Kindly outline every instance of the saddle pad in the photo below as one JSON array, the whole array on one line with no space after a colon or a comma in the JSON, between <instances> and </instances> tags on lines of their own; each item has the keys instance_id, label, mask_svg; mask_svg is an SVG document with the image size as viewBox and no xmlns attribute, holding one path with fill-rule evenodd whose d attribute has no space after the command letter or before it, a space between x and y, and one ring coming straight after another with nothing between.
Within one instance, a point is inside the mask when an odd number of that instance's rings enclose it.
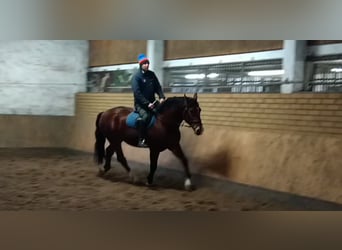
<instances>
[{"instance_id":1,"label":"saddle pad","mask_svg":"<svg viewBox=\"0 0 342 250\"><path fill-rule=\"evenodd\" d=\"M136 122L139 117L139 114L138 113L133 111L133 112L130 113L127 117L126 122L127 126L134 128L137 128ZM156 117L153 115L150 122L148 126L148 128L152 127L155 123L156 121Z\"/></svg>"}]
</instances>

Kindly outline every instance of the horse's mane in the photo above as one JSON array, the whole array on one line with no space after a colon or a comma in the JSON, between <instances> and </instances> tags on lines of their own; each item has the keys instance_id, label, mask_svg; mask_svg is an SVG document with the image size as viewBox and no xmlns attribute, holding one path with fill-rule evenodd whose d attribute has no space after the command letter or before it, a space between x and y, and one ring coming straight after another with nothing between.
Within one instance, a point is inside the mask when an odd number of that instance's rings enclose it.
<instances>
[{"instance_id":1,"label":"horse's mane","mask_svg":"<svg viewBox=\"0 0 342 250\"><path fill-rule=\"evenodd\" d=\"M171 98L167 98L158 108L158 113L160 113L160 114L166 111L167 110L172 109L170 108L176 109L176 108L184 106L184 97L169 97Z\"/></svg>"}]
</instances>

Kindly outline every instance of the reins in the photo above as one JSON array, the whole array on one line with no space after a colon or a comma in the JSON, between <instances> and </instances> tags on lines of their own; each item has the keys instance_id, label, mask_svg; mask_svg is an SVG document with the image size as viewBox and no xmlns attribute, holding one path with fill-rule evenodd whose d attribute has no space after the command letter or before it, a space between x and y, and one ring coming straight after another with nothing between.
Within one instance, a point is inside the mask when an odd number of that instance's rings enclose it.
<instances>
[{"instance_id":1,"label":"reins","mask_svg":"<svg viewBox=\"0 0 342 250\"><path fill-rule=\"evenodd\" d=\"M183 119L180 125L182 127L186 127L191 128L193 127L187 124L185 124L184 114L187 112L187 106L183 111Z\"/></svg>"}]
</instances>

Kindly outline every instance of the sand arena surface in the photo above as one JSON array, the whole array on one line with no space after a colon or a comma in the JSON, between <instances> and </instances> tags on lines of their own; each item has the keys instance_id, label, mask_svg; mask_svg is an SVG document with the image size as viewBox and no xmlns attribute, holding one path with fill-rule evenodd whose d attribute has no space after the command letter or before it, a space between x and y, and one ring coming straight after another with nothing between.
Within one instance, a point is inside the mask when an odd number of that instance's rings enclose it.
<instances>
[{"instance_id":1,"label":"sand arena surface","mask_svg":"<svg viewBox=\"0 0 342 250\"><path fill-rule=\"evenodd\" d=\"M142 166L129 161L129 156L126 156L136 178L135 184L113 156L112 169L103 177L97 177L98 168L93 161L92 154L63 149L4 149L0 150L0 210L91 210L95 211L110 210L174 211L226 211L273 210L342 210L342 205L320 201L248 187L232 183L224 182L202 177L196 176L193 179L197 187L195 191L189 192L183 190L183 171L179 172L158 168L155 177L155 187L151 188L144 185L149 168L147 163Z\"/></svg>"}]
</instances>

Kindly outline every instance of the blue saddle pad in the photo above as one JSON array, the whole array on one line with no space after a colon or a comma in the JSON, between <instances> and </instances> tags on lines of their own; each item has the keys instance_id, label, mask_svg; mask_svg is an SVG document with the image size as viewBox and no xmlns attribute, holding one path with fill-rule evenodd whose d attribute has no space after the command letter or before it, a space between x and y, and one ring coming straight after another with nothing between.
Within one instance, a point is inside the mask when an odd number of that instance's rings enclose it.
<instances>
[{"instance_id":1,"label":"blue saddle pad","mask_svg":"<svg viewBox=\"0 0 342 250\"><path fill-rule=\"evenodd\" d=\"M139 117L139 114L136 112L134 111L130 113L127 117L126 122L127 126L134 128L137 128L136 122ZM155 123L156 121L156 117L153 115L149 124L148 123L148 128L152 127Z\"/></svg>"}]
</instances>

